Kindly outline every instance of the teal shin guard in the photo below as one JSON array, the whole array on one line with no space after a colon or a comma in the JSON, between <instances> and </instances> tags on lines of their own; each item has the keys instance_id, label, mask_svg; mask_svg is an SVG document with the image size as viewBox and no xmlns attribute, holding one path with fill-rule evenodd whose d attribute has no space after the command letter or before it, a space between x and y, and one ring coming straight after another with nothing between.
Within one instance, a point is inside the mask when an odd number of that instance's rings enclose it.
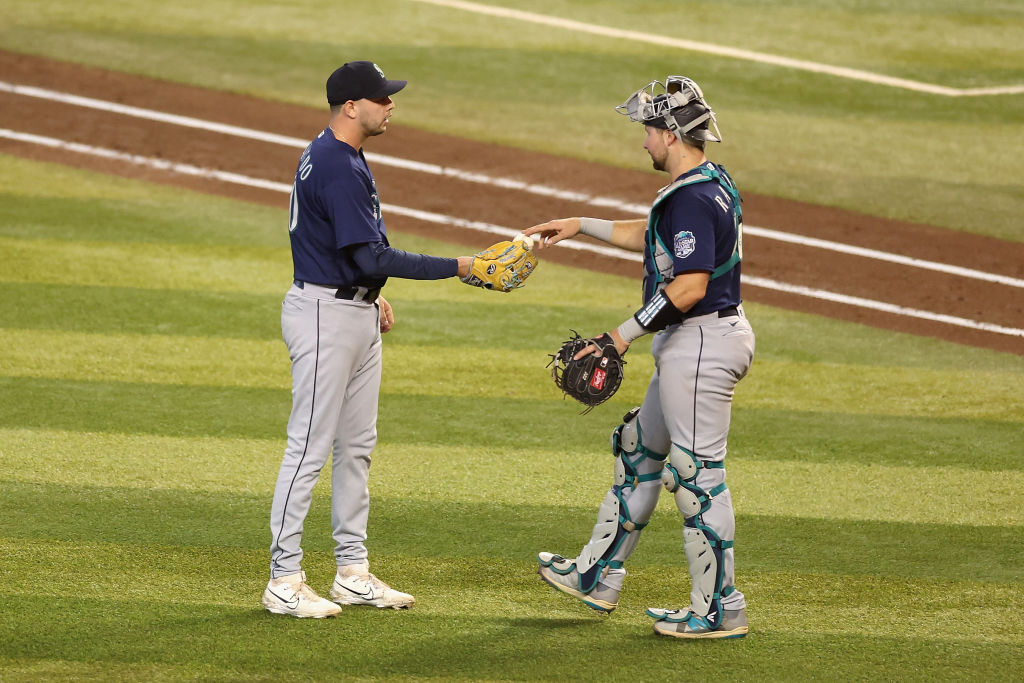
<instances>
[{"instance_id":1,"label":"teal shin guard","mask_svg":"<svg viewBox=\"0 0 1024 683\"><path fill-rule=\"evenodd\" d=\"M615 458L614 483L602 502L591 538L572 565L579 575L579 590L584 593L591 591L609 570L621 568L638 543L640 534L654 510L660 493L659 481L666 456L644 447L638 419L639 407L624 415L622 424L613 430L611 438L612 453Z\"/></svg>"},{"instance_id":2,"label":"teal shin guard","mask_svg":"<svg viewBox=\"0 0 1024 683\"><path fill-rule=\"evenodd\" d=\"M732 541L723 540L713 529L704 523L702 516L710 507L712 499L726 490L724 475L710 477L721 481L706 491L695 483L701 470L721 470L723 464L699 459L686 449L673 443L662 479L663 484L673 494L677 507L684 517L683 541L691 582L691 611L708 622L710 628L714 629L720 625L722 617L721 598L733 591L732 587L723 587L724 571L724 550L732 546Z\"/></svg>"}]
</instances>

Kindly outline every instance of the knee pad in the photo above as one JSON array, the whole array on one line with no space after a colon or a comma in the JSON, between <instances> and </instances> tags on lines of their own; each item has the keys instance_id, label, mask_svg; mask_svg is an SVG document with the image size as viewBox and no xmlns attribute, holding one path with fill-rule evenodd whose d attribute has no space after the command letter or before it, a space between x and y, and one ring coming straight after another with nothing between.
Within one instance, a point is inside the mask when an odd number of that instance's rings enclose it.
<instances>
[{"instance_id":1,"label":"knee pad","mask_svg":"<svg viewBox=\"0 0 1024 683\"><path fill-rule=\"evenodd\" d=\"M644 445L638 417L641 407L636 407L624 415L622 423L613 429L610 440L612 456L634 458L639 455L661 461L666 460L667 454L657 452Z\"/></svg>"},{"instance_id":2,"label":"knee pad","mask_svg":"<svg viewBox=\"0 0 1024 683\"><path fill-rule=\"evenodd\" d=\"M659 489L650 483L659 481L666 454L660 454L643 445L638 418L639 406L624 415L623 422L612 431L611 440L612 453L615 458L613 485L605 497L598 511L598 518L589 541L576 559L576 569L580 576L580 591L586 593L594 588L606 569L619 568L636 546L640 532L645 526L656 505Z\"/></svg>"},{"instance_id":3,"label":"knee pad","mask_svg":"<svg viewBox=\"0 0 1024 683\"><path fill-rule=\"evenodd\" d=\"M706 511L710 505L711 499L726 489L724 482L708 492L696 485L695 481L701 469L724 469L724 463L700 460L690 451L674 443L670 449L668 460L661 475L661 481L665 488L673 494L677 507L686 519L690 519Z\"/></svg>"}]
</instances>

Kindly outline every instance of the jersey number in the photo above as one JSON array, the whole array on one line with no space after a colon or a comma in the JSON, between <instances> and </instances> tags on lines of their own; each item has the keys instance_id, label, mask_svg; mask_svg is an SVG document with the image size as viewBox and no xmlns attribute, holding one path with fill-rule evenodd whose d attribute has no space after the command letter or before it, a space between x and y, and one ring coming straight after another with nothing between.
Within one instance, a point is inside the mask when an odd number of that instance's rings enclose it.
<instances>
[{"instance_id":1,"label":"jersey number","mask_svg":"<svg viewBox=\"0 0 1024 683\"><path fill-rule=\"evenodd\" d=\"M308 154L302 160L297 173L298 179L293 184L290 195L289 206L289 233L294 232L298 226L298 216L299 212L298 201L297 184L298 180L305 180L309 175L313 167Z\"/></svg>"},{"instance_id":2,"label":"jersey number","mask_svg":"<svg viewBox=\"0 0 1024 683\"><path fill-rule=\"evenodd\" d=\"M290 193L289 208L289 233L293 233L297 229L298 215L298 202L296 185L294 182Z\"/></svg>"}]
</instances>

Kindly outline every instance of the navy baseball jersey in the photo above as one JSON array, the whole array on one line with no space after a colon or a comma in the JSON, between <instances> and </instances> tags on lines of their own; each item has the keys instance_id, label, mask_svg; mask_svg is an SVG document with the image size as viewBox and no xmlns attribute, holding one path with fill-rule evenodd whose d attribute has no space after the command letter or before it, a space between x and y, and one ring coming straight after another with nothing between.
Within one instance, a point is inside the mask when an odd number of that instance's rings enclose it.
<instances>
[{"instance_id":1,"label":"navy baseball jersey","mask_svg":"<svg viewBox=\"0 0 1024 683\"><path fill-rule=\"evenodd\" d=\"M386 227L381 215L379 198L373 177L362 152L337 139L329 129L325 129L303 152L295 176L291 199L289 225L295 280L331 286L364 286L370 288L383 287L387 277L363 273L345 248L356 244L382 242L387 246Z\"/></svg>"},{"instance_id":2,"label":"navy baseball jersey","mask_svg":"<svg viewBox=\"0 0 1024 683\"><path fill-rule=\"evenodd\" d=\"M656 225L658 238L673 260L673 275L689 271L705 271L710 273L730 259L737 248L738 235L734 215L734 199L717 180L682 185L658 206L662 214ZM686 313L690 316L700 315L740 304L740 264L736 263L731 270L709 281L705 296ZM658 273L651 251L645 251L645 303L656 291L652 285ZM722 169L709 161L702 166L724 174ZM695 168L681 175L680 179L694 174Z\"/></svg>"}]
</instances>

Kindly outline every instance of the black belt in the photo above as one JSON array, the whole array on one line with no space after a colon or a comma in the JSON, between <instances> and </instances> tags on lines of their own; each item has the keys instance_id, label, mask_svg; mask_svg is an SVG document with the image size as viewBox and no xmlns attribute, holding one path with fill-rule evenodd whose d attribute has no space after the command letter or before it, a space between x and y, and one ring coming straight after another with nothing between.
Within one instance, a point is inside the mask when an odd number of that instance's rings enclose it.
<instances>
[{"instance_id":1,"label":"black belt","mask_svg":"<svg viewBox=\"0 0 1024 683\"><path fill-rule=\"evenodd\" d=\"M738 306L731 306L726 308L718 310L717 313L717 317L721 318L737 316L739 315ZM690 318L706 315L710 315L716 312L712 311L712 312L689 314L683 316L683 320Z\"/></svg>"},{"instance_id":2,"label":"black belt","mask_svg":"<svg viewBox=\"0 0 1024 683\"><path fill-rule=\"evenodd\" d=\"M375 288L329 285L321 285L314 283L309 284L336 290L334 294L335 298L345 300L356 300L370 302L375 302L380 293L381 288ZM294 280L294 285L303 290L306 283L300 280Z\"/></svg>"}]
</instances>

